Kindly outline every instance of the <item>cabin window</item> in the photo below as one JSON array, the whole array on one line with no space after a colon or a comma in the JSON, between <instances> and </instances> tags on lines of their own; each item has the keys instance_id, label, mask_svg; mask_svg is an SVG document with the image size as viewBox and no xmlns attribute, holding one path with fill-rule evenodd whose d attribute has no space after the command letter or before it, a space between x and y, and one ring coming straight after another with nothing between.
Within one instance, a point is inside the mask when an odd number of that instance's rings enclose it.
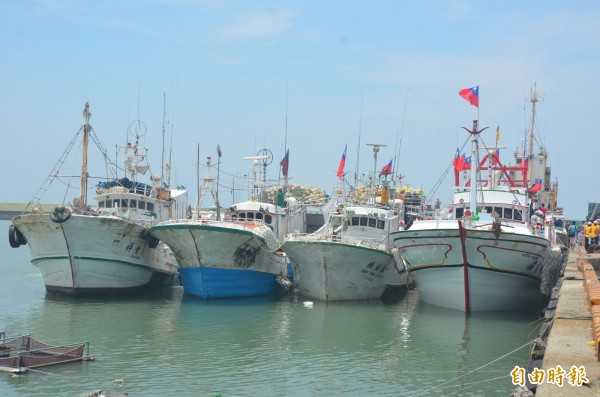
<instances>
[{"instance_id":1,"label":"cabin window","mask_svg":"<svg viewBox=\"0 0 600 397\"><path fill-rule=\"evenodd\" d=\"M523 221L522 214L521 210L514 209L514 220Z\"/></svg>"},{"instance_id":2,"label":"cabin window","mask_svg":"<svg viewBox=\"0 0 600 397\"><path fill-rule=\"evenodd\" d=\"M265 222L265 223L270 224L272 223L272 216L267 214L264 218Z\"/></svg>"},{"instance_id":3,"label":"cabin window","mask_svg":"<svg viewBox=\"0 0 600 397\"><path fill-rule=\"evenodd\" d=\"M513 217L513 212L512 208L505 208L504 211L504 216L502 216L506 219L512 219Z\"/></svg>"},{"instance_id":4,"label":"cabin window","mask_svg":"<svg viewBox=\"0 0 600 397\"><path fill-rule=\"evenodd\" d=\"M456 208L456 218L458 219L463 217L464 212L464 208Z\"/></svg>"},{"instance_id":5,"label":"cabin window","mask_svg":"<svg viewBox=\"0 0 600 397\"><path fill-rule=\"evenodd\" d=\"M238 216L240 220L245 220L246 218L246 214L244 213L238 213Z\"/></svg>"},{"instance_id":6,"label":"cabin window","mask_svg":"<svg viewBox=\"0 0 600 397\"><path fill-rule=\"evenodd\" d=\"M138 208L142 210L145 210L146 208L146 203L147 202L139 200L141 201L138 202Z\"/></svg>"},{"instance_id":7,"label":"cabin window","mask_svg":"<svg viewBox=\"0 0 600 397\"><path fill-rule=\"evenodd\" d=\"M98 203L99 207L100 208L104 208L105 204L105 202L103 201L101 201Z\"/></svg>"},{"instance_id":8,"label":"cabin window","mask_svg":"<svg viewBox=\"0 0 600 397\"><path fill-rule=\"evenodd\" d=\"M238 218L236 214L233 214L231 217L232 221L235 222L236 222Z\"/></svg>"},{"instance_id":9,"label":"cabin window","mask_svg":"<svg viewBox=\"0 0 600 397\"><path fill-rule=\"evenodd\" d=\"M368 219L365 217L360 217L360 226L367 226Z\"/></svg>"},{"instance_id":10,"label":"cabin window","mask_svg":"<svg viewBox=\"0 0 600 397\"><path fill-rule=\"evenodd\" d=\"M503 213L503 208L501 207L494 207L494 211L498 214L499 217L502 217Z\"/></svg>"},{"instance_id":11,"label":"cabin window","mask_svg":"<svg viewBox=\"0 0 600 397\"><path fill-rule=\"evenodd\" d=\"M263 214L259 212L260 213L255 213L255 219L260 220L264 219L263 218Z\"/></svg>"},{"instance_id":12,"label":"cabin window","mask_svg":"<svg viewBox=\"0 0 600 397\"><path fill-rule=\"evenodd\" d=\"M252 220L254 220L254 214L253 212L249 212L248 214L247 212L247 219Z\"/></svg>"},{"instance_id":13,"label":"cabin window","mask_svg":"<svg viewBox=\"0 0 600 397\"><path fill-rule=\"evenodd\" d=\"M490 205L489 207L485 207L485 213L491 214L493 209L492 208Z\"/></svg>"},{"instance_id":14,"label":"cabin window","mask_svg":"<svg viewBox=\"0 0 600 397\"><path fill-rule=\"evenodd\" d=\"M368 218L368 226L371 227L376 227L377 220L373 218Z\"/></svg>"},{"instance_id":15,"label":"cabin window","mask_svg":"<svg viewBox=\"0 0 600 397\"><path fill-rule=\"evenodd\" d=\"M123 208L127 208L128 206L128 200L126 199L121 199L121 207Z\"/></svg>"},{"instance_id":16,"label":"cabin window","mask_svg":"<svg viewBox=\"0 0 600 397\"><path fill-rule=\"evenodd\" d=\"M377 228L380 229L384 229L385 221L381 220L377 220Z\"/></svg>"},{"instance_id":17,"label":"cabin window","mask_svg":"<svg viewBox=\"0 0 600 397\"><path fill-rule=\"evenodd\" d=\"M358 226L359 224L359 217L352 217L351 224L353 226Z\"/></svg>"},{"instance_id":18,"label":"cabin window","mask_svg":"<svg viewBox=\"0 0 600 397\"><path fill-rule=\"evenodd\" d=\"M137 208L137 200L130 200L130 207L133 208Z\"/></svg>"},{"instance_id":19,"label":"cabin window","mask_svg":"<svg viewBox=\"0 0 600 397\"><path fill-rule=\"evenodd\" d=\"M149 211L154 211L154 203L148 202L146 206L146 209Z\"/></svg>"}]
</instances>

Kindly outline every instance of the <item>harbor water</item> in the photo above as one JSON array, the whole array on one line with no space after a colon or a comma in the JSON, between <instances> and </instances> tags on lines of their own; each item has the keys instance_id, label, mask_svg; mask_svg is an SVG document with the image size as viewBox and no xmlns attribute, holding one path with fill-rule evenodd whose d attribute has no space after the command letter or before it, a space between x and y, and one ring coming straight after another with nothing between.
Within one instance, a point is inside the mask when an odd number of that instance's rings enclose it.
<instances>
[{"instance_id":1,"label":"harbor water","mask_svg":"<svg viewBox=\"0 0 600 397\"><path fill-rule=\"evenodd\" d=\"M515 390L510 373L515 366L526 367L529 357L528 343L536 337L541 315L541 308L519 312L476 312L467 317L461 312L438 308L419 302L418 290L398 291L378 300L328 303L315 301L309 306L302 297L293 294L259 298L206 301L187 296L180 287L168 287L155 293L125 297L75 298L46 293L39 270L31 264L28 246L11 249L6 238L0 245L1 296L0 329L7 337L28 334L41 341L55 345L88 341L94 361L79 362L41 368L18 375L0 373L0 396L79 396L95 390L140 396L508 396ZM10 221L0 221L0 230L7 231Z\"/></svg>"}]
</instances>

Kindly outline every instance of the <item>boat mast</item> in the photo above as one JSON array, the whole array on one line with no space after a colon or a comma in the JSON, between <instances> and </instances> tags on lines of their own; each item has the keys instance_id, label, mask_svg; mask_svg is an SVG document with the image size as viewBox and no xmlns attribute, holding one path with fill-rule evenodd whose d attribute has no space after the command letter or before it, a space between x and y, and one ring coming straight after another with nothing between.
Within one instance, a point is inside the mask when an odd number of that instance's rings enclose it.
<instances>
[{"instance_id":1,"label":"boat mast","mask_svg":"<svg viewBox=\"0 0 600 397\"><path fill-rule=\"evenodd\" d=\"M83 112L84 120L83 130L82 153L81 178L80 194L79 209L83 211L87 204L87 188L88 184L87 161L88 142L90 127L89 122L91 115L89 111L89 105L86 101Z\"/></svg>"},{"instance_id":2,"label":"boat mast","mask_svg":"<svg viewBox=\"0 0 600 397\"><path fill-rule=\"evenodd\" d=\"M465 127L461 127L472 135L471 169L470 172L471 185L470 188L470 209L472 214L475 215L477 212L477 197L478 171L479 163L478 150L479 152L478 142L479 134L483 131L489 127L478 130L478 120L473 120L473 128L474 129L470 130Z\"/></svg>"},{"instance_id":3,"label":"boat mast","mask_svg":"<svg viewBox=\"0 0 600 397\"><path fill-rule=\"evenodd\" d=\"M164 176L165 178L164 172L165 174L165 136L166 132L165 129L166 107L166 93L163 92L163 115L162 136L162 152L161 173L161 181L165 181Z\"/></svg>"},{"instance_id":4,"label":"boat mast","mask_svg":"<svg viewBox=\"0 0 600 397\"><path fill-rule=\"evenodd\" d=\"M536 84L534 84L534 87L531 93L531 97L530 101L532 104L532 111L530 127L529 136L529 151L528 155L529 161L530 166L528 170L528 181L531 180L531 175L533 162L533 158L534 152L533 153L534 131L535 122L536 104L538 101L537 91L536 88Z\"/></svg>"},{"instance_id":5,"label":"boat mast","mask_svg":"<svg viewBox=\"0 0 600 397\"><path fill-rule=\"evenodd\" d=\"M375 181L377 169L377 159L380 146L381 147L385 147L388 145L382 144L375 144L367 143L368 146L373 146L374 167L371 190L372 189L374 189L375 185ZM376 191L373 192L373 197L375 200Z\"/></svg>"},{"instance_id":6,"label":"boat mast","mask_svg":"<svg viewBox=\"0 0 600 397\"><path fill-rule=\"evenodd\" d=\"M354 188L355 190L358 185L359 166L360 152L360 146L362 127L362 116L363 112L364 94L364 89L363 92L361 96L361 108L359 122L358 140L357 151L357 158L354 179Z\"/></svg>"}]
</instances>

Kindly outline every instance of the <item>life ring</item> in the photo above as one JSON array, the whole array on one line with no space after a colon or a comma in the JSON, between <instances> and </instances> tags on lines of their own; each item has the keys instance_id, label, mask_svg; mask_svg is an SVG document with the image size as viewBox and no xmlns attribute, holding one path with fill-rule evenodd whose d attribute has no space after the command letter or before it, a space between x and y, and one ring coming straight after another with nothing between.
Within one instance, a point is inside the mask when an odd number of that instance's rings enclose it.
<instances>
[{"instance_id":1,"label":"life ring","mask_svg":"<svg viewBox=\"0 0 600 397\"><path fill-rule=\"evenodd\" d=\"M18 230L14 224L9 225L9 233L8 237L9 239L9 243L12 248L17 248L21 245L19 241L18 237L16 233Z\"/></svg>"},{"instance_id":2,"label":"life ring","mask_svg":"<svg viewBox=\"0 0 600 397\"><path fill-rule=\"evenodd\" d=\"M58 223L62 223L66 221L70 218L71 214L71 212L68 208L64 207L55 207L50 213L50 217L53 222Z\"/></svg>"}]
</instances>

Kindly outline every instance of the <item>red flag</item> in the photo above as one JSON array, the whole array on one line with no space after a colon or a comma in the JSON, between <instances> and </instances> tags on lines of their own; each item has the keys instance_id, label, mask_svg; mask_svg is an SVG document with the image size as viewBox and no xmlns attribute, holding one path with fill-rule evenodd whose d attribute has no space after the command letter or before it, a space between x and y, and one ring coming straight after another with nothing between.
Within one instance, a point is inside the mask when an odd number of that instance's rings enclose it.
<instances>
[{"instance_id":1,"label":"red flag","mask_svg":"<svg viewBox=\"0 0 600 397\"><path fill-rule=\"evenodd\" d=\"M288 176L289 158L289 149L287 149L286 153L280 164L282 167L282 172L283 176L287 177Z\"/></svg>"},{"instance_id":2,"label":"red flag","mask_svg":"<svg viewBox=\"0 0 600 397\"><path fill-rule=\"evenodd\" d=\"M529 189L529 192L536 192L541 190L542 186L542 179L537 179L535 184Z\"/></svg>"},{"instance_id":3,"label":"red flag","mask_svg":"<svg viewBox=\"0 0 600 397\"><path fill-rule=\"evenodd\" d=\"M475 106L478 107L479 101L479 86L478 86L470 88L464 89L459 92L459 95L469 102L470 104Z\"/></svg>"},{"instance_id":4,"label":"red flag","mask_svg":"<svg viewBox=\"0 0 600 397\"><path fill-rule=\"evenodd\" d=\"M464 160L462 162L460 171L467 171L471 169L471 156L467 157L463 154L463 156L462 156Z\"/></svg>"},{"instance_id":5,"label":"red flag","mask_svg":"<svg viewBox=\"0 0 600 397\"><path fill-rule=\"evenodd\" d=\"M380 177L383 175L390 175L392 172L392 164L393 158L390 162L383 167L379 175Z\"/></svg>"},{"instance_id":6,"label":"red flag","mask_svg":"<svg viewBox=\"0 0 600 397\"><path fill-rule=\"evenodd\" d=\"M347 145L346 143L345 149L343 153L343 155L340 161L337 173L337 176L340 180L343 179L343 172L345 165L346 153L347 149Z\"/></svg>"}]
</instances>

